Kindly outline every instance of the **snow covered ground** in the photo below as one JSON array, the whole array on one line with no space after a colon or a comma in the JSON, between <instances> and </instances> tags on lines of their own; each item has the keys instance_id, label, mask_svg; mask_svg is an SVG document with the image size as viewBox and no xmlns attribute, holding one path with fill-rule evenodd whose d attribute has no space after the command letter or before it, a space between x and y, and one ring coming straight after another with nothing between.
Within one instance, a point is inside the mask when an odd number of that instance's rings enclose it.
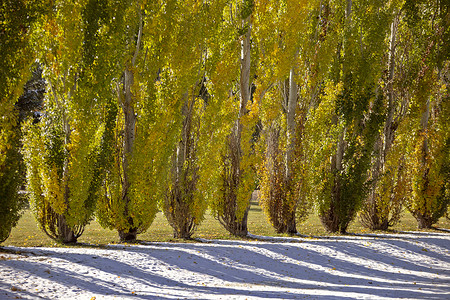
<instances>
[{"instance_id":1,"label":"snow covered ground","mask_svg":"<svg viewBox=\"0 0 450 300\"><path fill-rule=\"evenodd\" d=\"M8 247L0 248L0 299L194 299L346 299L387 299L398 298L421 299L450 299L450 233L425 233L415 232L406 234L353 236L322 238L273 238L255 237L258 241L203 240L197 243L153 243L134 245L112 245L105 247L57 248L30 248Z\"/></svg>"}]
</instances>

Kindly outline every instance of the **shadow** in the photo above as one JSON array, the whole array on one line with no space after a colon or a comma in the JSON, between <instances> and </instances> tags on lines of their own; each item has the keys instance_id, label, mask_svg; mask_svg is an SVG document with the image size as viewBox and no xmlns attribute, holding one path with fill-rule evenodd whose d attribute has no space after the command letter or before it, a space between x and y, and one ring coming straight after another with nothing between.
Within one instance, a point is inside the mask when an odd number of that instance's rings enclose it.
<instances>
[{"instance_id":1,"label":"shadow","mask_svg":"<svg viewBox=\"0 0 450 300\"><path fill-rule=\"evenodd\" d=\"M383 234L357 235L328 238L274 238L256 237L254 241L234 240L204 240L200 243L183 243L141 242L134 244L100 246L87 244L74 248L26 248L4 247L5 253L10 259L0 260L0 299L22 297L32 299L61 297L61 293L68 298L89 298L95 296L143 299L162 299L185 298L207 299L220 297L225 298L295 299L303 297L326 299L382 298L445 299L450 292L450 258L448 254L450 235L442 233L409 233L390 235ZM10 290L15 284L19 286L17 291ZM43 290L36 292L36 285Z\"/></svg>"},{"instance_id":2,"label":"shadow","mask_svg":"<svg viewBox=\"0 0 450 300\"><path fill-rule=\"evenodd\" d=\"M450 233L450 229L441 228L435 227L433 227L434 230L444 232Z\"/></svg>"}]
</instances>

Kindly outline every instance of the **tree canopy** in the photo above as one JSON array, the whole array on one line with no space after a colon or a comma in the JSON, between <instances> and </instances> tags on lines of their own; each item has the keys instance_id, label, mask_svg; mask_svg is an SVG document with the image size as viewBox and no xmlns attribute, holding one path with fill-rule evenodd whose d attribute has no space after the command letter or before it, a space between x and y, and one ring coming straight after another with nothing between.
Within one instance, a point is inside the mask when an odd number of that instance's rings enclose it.
<instances>
[{"instance_id":1,"label":"tree canopy","mask_svg":"<svg viewBox=\"0 0 450 300\"><path fill-rule=\"evenodd\" d=\"M329 232L345 232L349 224L358 217L362 224L372 229L386 229L397 221L404 207L416 217L419 227L430 227L447 212L450 199L449 73L450 65L450 34L449 3L443 0L397 1L360 0L217 0L207 1L85 0L23 1L2 1L1 10L0 153L0 240L4 240L17 221L24 202L17 196L22 176L19 161L22 154L27 168L26 185L30 203L42 229L54 238L64 242L74 242L94 216L104 227L117 230L122 241L133 240L151 225L157 212L162 209L177 238L191 238L208 209L231 234L244 237L248 234L247 219L252 192L259 188L261 205L275 231L292 234L309 213L316 213ZM42 117L19 124L17 102L32 68L41 67L45 88L44 104L35 108Z\"/></svg>"}]
</instances>

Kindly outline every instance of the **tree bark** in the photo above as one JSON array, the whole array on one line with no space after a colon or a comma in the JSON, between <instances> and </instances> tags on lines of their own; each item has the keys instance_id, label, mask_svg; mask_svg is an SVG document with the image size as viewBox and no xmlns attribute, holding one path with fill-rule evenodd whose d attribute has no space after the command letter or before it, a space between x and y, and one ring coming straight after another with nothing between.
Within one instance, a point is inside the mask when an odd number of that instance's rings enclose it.
<instances>
[{"instance_id":1,"label":"tree bark","mask_svg":"<svg viewBox=\"0 0 450 300\"><path fill-rule=\"evenodd\" d=\"M387 84L388 92L388 100L387 117L384 126L383 134L378 139L375 146L376 159L372 168L372 179L371 190L366 200L365 207L360 215L362 224L372 230L387 230L389 226L393 225L398 217L399 209L397 209L400 204L392 203L388 209L381 212L379 210L379 195L375 192L379 182L380 176L386 172L386 158L391 148L395 136L396 125L394 121L394 115L396 107L396 101L394 93L394 85L393 85L395 70L395 48L397 31L399 19L399 14L396 15L390 27L389 55L388 68L388 80Z\"/></svg>"},{"instance_id":2,"label":"tree bark","mask_svg":"<svg viewBox=\"0 0 450 300\"><path fill-rule=\"evenodd\" d=\"M422 178L424 185L423 189L425 190L429 187L430 181L429 174L430 168L427 164L427 160L429 155L428 144L428 138L426 135L428 128L429 119L430 115L430 108L431 104L430 99L428 97L425 110L422 114L421 122L422 132L425 135L422 146L422 161L423 171ZM427 201L426 197L423 201L423 209L419 209L413 212L414 216L418 222L418 228L421 229L431 228L433 221L432 214L427 207Z\"/></svg>"},{"instance_id":3,"label":"tree bark","mask_svg":"<svg viewBox=\"0 0 450 300\"><path fill-rule=\"evenodd\" d=\"M122 199L125 203L125 207L124 214L127 218L129 226L132 226L128 229L119 229L119 236L121 241L128 241L135 240L137 236L137 229L133 225L133 220L131 216L129 216L129 205L130 201L129 194L129 190L131 186L130 178L130 163L133 153L133 147L135 139L135 135L136 117L132 101L134 100L131 91L131 87L134 81L134 76L131 70L128 69L123 72L123 92L118 91L123 95L121 105L125 121L124 124L124 137L123 144L122 167L123 171L122 192Z\"/></svg>"},{"instance_id":4,"label":"tree bark","mask_svg":"<svg viewBox=\"0 0 450 300\"><path fill-rule=\"evenodd\" d=\"M59 215L58 213L57 217L58 237L59 241L65 244L70 243L76 243L77 241L77 236L72 229L68 226L64 215Z\"/></svg>"},{"instance_id":5,"label":"tree bark","mask_svg":"<svg viewBox=\"0 0 450 300\"><path fill-rule=\"evenodd\" d=\"M56 213L56 226L57 230L55 236L50 235L47 232L47 235L63 243L76 243L79 236L75 233L73 229L69 227L66 220L65 213L69 208L69 203L70 191L68 183L69 173L69 152L66 147L64 147L65 155L63 166L63 171L61 180L64 181L64 202L66 206L65 211L63 214ZM71 141L71 132L70 121L66 112L66 101L63 95L61 97L62 103L58 97L51 80L50 82L50 86L53 93L55 102L62 113L62 117L64 136L64 145L69 145ZM67 98L70 99L72 95L72 91L76 90L76 77L74 86L71 88L66 88L66 82L67 74L66 72L61 80L63 84L63 88L64 92L67 92Z\"/></svg>"},{"instance_id":6,"label":"tree bark","mask_svg":"<svg viewBox=\"0 0 450 300\"><path fill-rule=\"evenodd\" d=\"M232 186L228 186L230 190L227 196L229 203L232 207L225 208L227 217L223 221L224 225L231 234L238 236L246 236L248 233L247 221L250 204L245 209L242 219L238 219L236 215L236 210L238 210L237 195L241 179L241 162L243 153L241 148L242 124L242 118L248 112L246 107L251 95L250 77L251 57L251 46L250 42L251 34L251 30L250 17L247 17L242 23L243 26L248 26L247 30L241 42L240 75L240 94L239 113L235 125L234 132L230 135L228 144L229 144L231 159L231 169L229 183Z\"/></svg>"},{"instance_id":7,"label":"tree bark","mask_svg":"<svg viewBox=\"0 0 450 300\"><path fill-rule=\"evenodd\" d=\"M166 196L166 202L165 213L168 220L174 231L174 238L190 239L194 231L195 225L195 221L188 203L192 201L194 192L196 188L197 178L198 177L196 169L191 165L195 149L194 149L192 133L192 122L196 97L194 94L189 102L188 93L183 97L186 99L182 109L182 114L184 118L181 133L181 137L176 149L175 158L175 165L173 170L172 185Z\"/></svg>"},{"instance_id":8,"label":"tree bark","mask_svg":"<svg viewBox=\"0 0 450 300\"><path fill-rule=\"evenodd\" d=\"M418 229L431 229L434 222L433 223L433 218L431 217L427 214L423 214L419 212L415 213L414 214L414 215L418 223Z\"/></svg>"},{"instance_id":9,"label":"tree bark","mask_svg":"<svg viewBox=\"0 0 450 300\"><path fill-rule=\"evenodd\" d=\"M398 13L391 25L390 43L389 56L389 66L388 89L388 113L385 125L384 132L383 163L394 139L394 117L395 107L394 90L393 83L395 71L395 48L397 31L399 19Z\"/></svg>"},{"instance_id":10,"label":"tree bark","mask_svg":"<svg viewBox=\"0 0 450 300\"><path fill-rule=\"evenodd\" d=\"M294 148L295 142L295 117L297 102L297 85L295 81L295 72L293 66L290 71L289 82L289 95L288 99L287 122L287 140L286 159L285 157L286 163L286 180L289 181L292 175L292 156Z\"/></svg>"},{"instance_id":11,"label":"tree bark","mask_svg":"<svg viewBox=\"0 0 450 300\"><path fill-rule=\"evenodd\" d=\"M127 66L123 74L123 89L121 92L118 86L118 93L119 101L121 105L124 117L124 135L122 161L123 174L122 191L122 200L125 204L124 214L130 227L125 229L119 229L119 237L121 241L129 241L136 240L138 228L133 219L129 214L129 204L131 200L129 196L129 190L131 186L130 175L130 161L132 160L135 137L136 123L137 119L134 109L134 96L131 90L134 83L134 77L133 70L136 66L136 62L139 52L141 41L143 26L142 16L140 12L139 28L135 51L131 61L131 65Z\"/></svg>"},{"instance_id":12,"label":"tree bark","mask_svg":"<svg viewBox=\"0 0 450 300\"><path fill-rule=\"evenodd\" d=\"M242 157L241 141L242 129L242 125L241 121L243 116L247 113L247 104L250 100L251 92L250 78L251 56L251 46L250 42L251 34L251 28L250 15L243 23L244 26L249 26L241 44L240 86L240 107L239 114L236 126L237 131L235 136L236 140L235 145L237 146L238 158L236 169L236 174L239 179L241 175L241 167L240 165ZM239 236L245 236L248 234L247 219L250 206L248 205L245 209L244 215L242 219L238 224L235 234ZM236 186L236 192L238 190Z\"/></svg>"},{"instance_id":13,"label":"tree bark","mask_svg":"<svg viewBox=\"0 0 450 300\"><path fill-rule=\"evenodd\" d=\"M352 0L347 0L346 9L346 15L345 13L346 21L349 23L351 23L352 19L351 17L352 11Z\"/></svg>"},{"instance_id":14,"label":"tree bark","mask_svg":"<svg viewBox=\"0 0 450 300\"><path fill-rule=\"evenodd\" d=\"M346 209L344 203L345 199L342 196L341 178L342 162L346 149L345 134L347 130L345 126L343 130L339 135L337 143L336 152L331 158L331 164L330 168L333 175L333 179L331 195L331 205L320 215L320 219L325 229L329 232L338 232L345 233L348 223L343 219L347 219L342 214L349 214L352 212L342 211ZM352 18L352 0L346 0L345 17L345 28L343 41L342 43L344 51L344 56L346 56L348 36L348 31L351 26ZM343 62L342 72L344 75L344 81L347 73L347 69L345 61ZM339 116L334 114L333 123L338 124L339 120Z\"/></svg>"},{"instance_id":15,"label":"tree bark","mask_svg":"<svg viewBox=\"0 0 450 300\"><path fill-rule=\"evenodd\" d=\"M296 124L295 120L296 110L298 98L298 90L297 85L295 81L295 69L293 66L290 71L289 82L289 92L287 109L287 142L285 162L285 170L286 168L285 180L286 188L290 191L292 183L292 163L295 144L296 128ZM286 203L286 208L285 209L288 213L286 221L286 225L285 232L292 234L297 233L296 224L296 208L297 204L293 207L291 207L290 203ZM289 195L286 193L286 197ZM288 202L288 199L284 200Z\"/></svg>"},{"instance_id":16,"label":"tree bark","mask_svg":"<svg viewBox=\"0 0 450 300\"><path fill-rule=\"evenodd\" d=\"M176 180L179 181L183 171L183 167L185 162L187 158L188 144L191 131L191 127L192 119L193 109L195 102L195 97L193 97L192 101L188 102L188 94L186 93L184 97L186 100L183 106L182 110L182 114L184 118L180 141L179 142L177 147L176 162L177 166L176 171Z\"/></svg>"},{"instance_id":17,"label":"tree bark","mask_svg":"<svg viewBox=\"0 0 450 300\"><path fill-rule=\"evenodd\" d=\"M247 104L250 99L251 92L250 79L251 55L251 44L250 46L251 30L250 17L243 21L243 26L248 26L247 31L241 43L241 52L240 75L240 107L239 112L238 119L236 123L236 140L240 146L242 128L241 119L246 113L246 108ZM239 146L239 153L241 153L241 150Z\"/></svg>"}]
</instances>

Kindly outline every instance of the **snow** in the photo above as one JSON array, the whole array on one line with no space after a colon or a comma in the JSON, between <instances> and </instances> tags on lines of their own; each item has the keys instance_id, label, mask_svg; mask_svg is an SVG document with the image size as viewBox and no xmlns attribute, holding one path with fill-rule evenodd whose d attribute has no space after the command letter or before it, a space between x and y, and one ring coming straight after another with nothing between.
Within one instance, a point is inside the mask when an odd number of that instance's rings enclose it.
<instances>
[{"instance_id":1,"label":"snow","mask_svg":"<svg viewBox=\"0 0 450 300\"><path fill-rule=\"evenodd\" d=\"M359 235L312 238L303 237L281 238L254 236L252 241L214 240L200 240L195 243L146 243L127 245L111 245L100 247L90 245L68 248L36 248L0 247L0 299L211 299L392 299L396 298L417 299L450 299L450 233L409 232L402 234Z\"/></svg>"}]
</instances>

